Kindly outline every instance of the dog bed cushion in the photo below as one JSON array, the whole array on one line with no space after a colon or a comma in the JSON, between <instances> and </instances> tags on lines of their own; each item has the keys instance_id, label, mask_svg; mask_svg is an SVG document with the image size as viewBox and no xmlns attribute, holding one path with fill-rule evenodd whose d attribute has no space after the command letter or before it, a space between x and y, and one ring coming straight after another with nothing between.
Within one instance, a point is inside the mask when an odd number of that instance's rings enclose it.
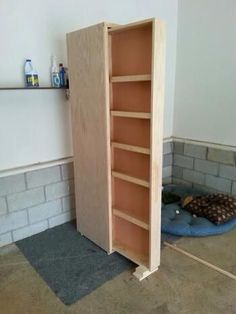
<instances>
[{"instance_id":1,"label":"dog bed cushion","mask_svg":"<svg viewBox=\"0 0 236 314\"><path fill-rule=\"evenodd\" d=\"M162 212L162 220L161 227L162 231L167 233L179 236L188 236L195 237L215 235L224 233L232 229L236 226L236 218L233 219L221 225L217 225L209 221L208 219L200 217L193 217L191 213L183 209L177 204L169 204L167 205L163 205Z\"/></svg>"}]
</instances>

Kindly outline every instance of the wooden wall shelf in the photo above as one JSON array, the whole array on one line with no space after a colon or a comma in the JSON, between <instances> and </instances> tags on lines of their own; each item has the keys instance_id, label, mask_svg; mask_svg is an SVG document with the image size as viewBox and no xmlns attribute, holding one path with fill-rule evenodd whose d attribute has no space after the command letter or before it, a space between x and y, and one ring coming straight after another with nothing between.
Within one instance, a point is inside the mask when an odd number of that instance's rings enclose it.
<instances>
[{"instance_id":1,"label":"wooden wall shelf","mask_svg":"<svg viewBox=\"0 0 236 314\"><path fill-rule=\"evenodd\" d=\"M0 87L0 90L64 90L68 88L66 87L57 87L59 88L53 87L46 87L48 86L43 87L39 86L40 87Z\"/></svg>"}]
</instances>

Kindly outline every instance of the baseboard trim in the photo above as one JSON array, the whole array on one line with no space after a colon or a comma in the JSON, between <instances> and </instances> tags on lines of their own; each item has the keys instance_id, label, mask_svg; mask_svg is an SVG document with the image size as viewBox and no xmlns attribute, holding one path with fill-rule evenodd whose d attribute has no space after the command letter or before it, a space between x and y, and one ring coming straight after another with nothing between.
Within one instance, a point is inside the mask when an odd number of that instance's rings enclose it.
<instances>
[{"instance_id":1,"label":"baseboard trim","mask_svg":"<svg viewBox=\"0 0 236 314\"><path fill-rule=\"evenodd\" d=\"M197 145L202 146L219 149L223 150L232 151L236 152L236 146L220 144L218 143L214 143L206 141L201 141L192 139L177 137L171 137L172 141L181 142L183 143Z\"/></svg>"},{"instance_id":2,"label":"baseboard trim","mask_svg":"<svg viewBox=\"0 0 236 314\"><path fill-rule=\"evenodd\" d=\"M4 170L0 171L0 177L4 177L17 174L23 173L35 170L37 170L54 166L68 163L73 162L73 157L67 157L69 158L64 158L50 161L46 162L42 162L35 164L25 166L9 169Z\"/></svg>"}]
</instances>

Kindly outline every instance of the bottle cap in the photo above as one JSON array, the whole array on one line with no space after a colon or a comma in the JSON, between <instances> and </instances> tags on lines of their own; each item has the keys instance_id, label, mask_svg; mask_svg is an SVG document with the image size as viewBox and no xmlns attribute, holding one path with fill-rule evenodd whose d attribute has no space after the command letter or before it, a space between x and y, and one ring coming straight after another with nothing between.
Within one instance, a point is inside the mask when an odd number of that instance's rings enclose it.
<instances>
[{"instance_id":1,"label":"bottle cap","mask_svg":"<svg viewBox=\"0 0 236 314\"><path fill-rule=\"evenodd\" d=\"M31 62L31 59L26 59L26 62Z\"/></svg>"}]
</instances>

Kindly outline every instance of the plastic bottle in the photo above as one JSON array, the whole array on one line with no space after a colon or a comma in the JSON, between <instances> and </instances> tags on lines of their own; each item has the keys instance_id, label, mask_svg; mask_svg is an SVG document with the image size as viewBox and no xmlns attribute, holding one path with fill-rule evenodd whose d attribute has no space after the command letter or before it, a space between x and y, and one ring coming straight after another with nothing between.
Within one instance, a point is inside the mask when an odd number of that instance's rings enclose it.
<instances>
[{"instance_id":1,"label":"plastic bottle","mask_svg":"<svg viewBox=\"0 0 236 314\"><path fill-rule=\"evenodd\" d=\"M65 68L64 68L62 63L60 63L59 66L59 71L60 81L60 85L61 87L65 87L66 84L65 79Z\"/></svg>"},{"instance_id":2,"label":"plastic bottle","mask_svg":"<svg viewBox=\"0 0 236 314\"><path fill-rule=\"evenodd\" d=\"M31 59L26 59L24 69L25 83L26 87L38 87L39 85L38 73L37 72L33 67L32 64Z\"/></svg>"},{"instance_id":3,"label":"plastic bottle","mask_svg":"<svg viewBox=\"0 0 236 314\"><path fill-rule=\"evenodd\" d=\"M52 60L51 73L51 81L52 87L54 87L59 88L60 86L60 78L58 68L56 64L56 60L55 56L52 56Z\"/></svg>"}]
</instances>

